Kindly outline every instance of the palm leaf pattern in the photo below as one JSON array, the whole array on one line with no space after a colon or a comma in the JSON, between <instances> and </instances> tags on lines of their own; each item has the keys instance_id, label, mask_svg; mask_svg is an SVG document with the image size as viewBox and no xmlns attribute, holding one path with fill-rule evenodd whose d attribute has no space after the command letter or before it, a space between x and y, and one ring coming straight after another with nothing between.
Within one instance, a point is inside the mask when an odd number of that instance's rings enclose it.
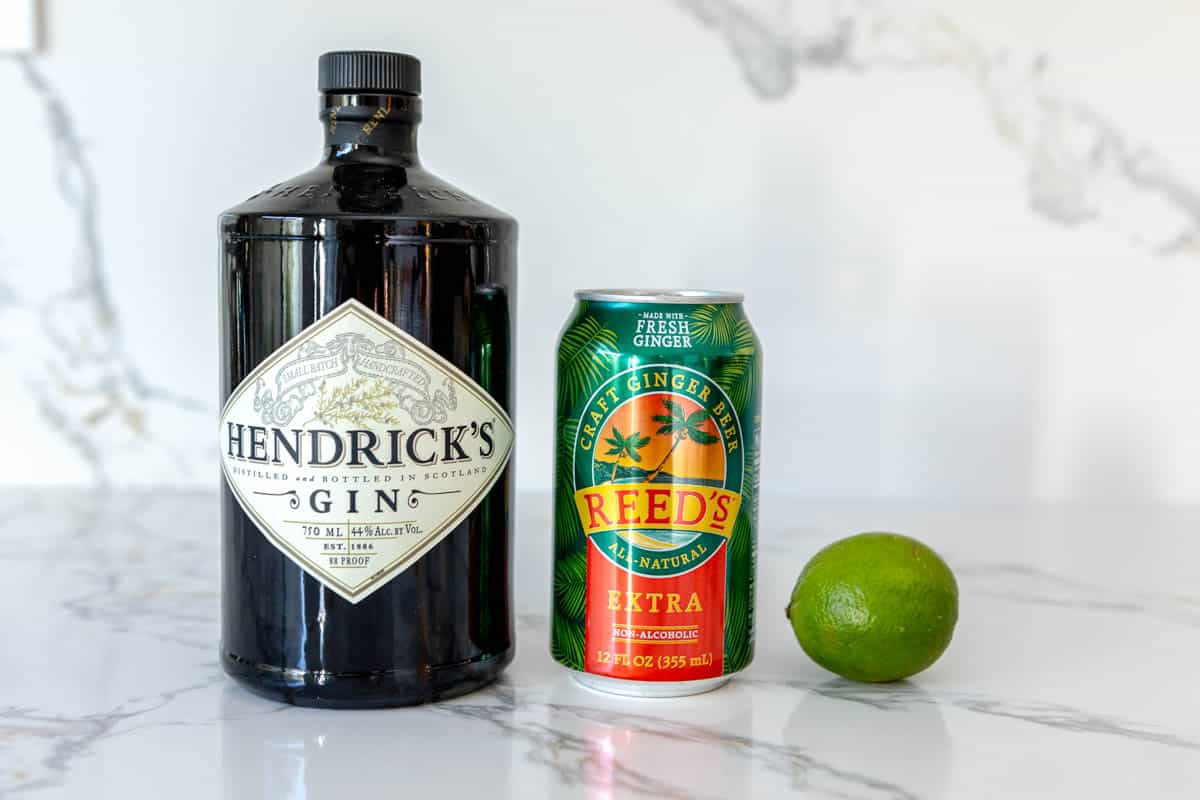
<instances>
[{"instance_id":1,"label":"palm leaf pattern","mask_svg":"<svg viewBox=\"0 0 1200 800\"><path fill-rule=\"evenodd\" d=\"M555 540L556 552L560 555L569 551L575 544L583 542L584 535L581 529L574 503L574 499L569 486L565 488L560 484L555 501Z\"/></svg>"},{"instance_id":2,"label":"palm leaf pattern","mask_svg":"<svg viewBox=\"0 0 1200 800\"><path fill-rule=\"evenodd\" d=\"M579 420L571 417L559 417L556 424L556 446L555 455L556 477L559 484L573 485L574 477L574 450L575 442L578 431Z\"/></svg>"},{"instance_id":3,"label":"palm leaf pattern","mask_svg":"<svg viewBox=\"0 0 1200 800\"><path fill-rule=\"evenodd\" d=\"M617 332L605 327L594 318L589 316L569 327L562 337L558 353L558 387L560 408L569 408L581 395L586 393L597 383L604 378L613 365L617 347Z\"/></svg>"},{"instance_id":4,"label":"palm leaf pattern","mask_svg":"<svg viewBox=\"0 0 1200 800\"><path fill-rule=\"evenodd\" d=\"M711 377L725 390L737 408L745 408L754 390L759 372L757 353L759 348L749 322L736 306L731 304L704 305L691 313L690 326L693 336L702 342L728 351Z\"/></svg>"},{"instance_id":5,"label":"palm leaf pattern","mask_svg":"<svg viewBox=\"0 0 1200 800\"><path fill-rule=\"evenodd\" d=\"M553 579L553 622L551 632L551 651L554 658L569 667L578 670L584 670L586 595L587 543L574 505L574 450L578 433L578 420L561 416L556 422L556 485L554 522L555 530L555 567Z\"/></svg>"},{"instance_id":6,"label":"palm leaf pattern","mask_svg":"<svg viewBox=\"0 0 1200 800\"><path fill-rule=\"evenodd\" d=\"M640 431L635 431L626 437L614 423L611 431L611 435L604 440L609 447L605 454L614 457L611 463L610 482L616 480L622 458L626 458L635 463L640 463L642 459L638 451L651 441L650 437L642 437Z\"/></svg>"},{"instance_id":7,"label":"palm leaf pattern","mask_svg":"<svg viewBox=\"0 0 1200 800\"><path fill-rule=\"evenodd\" d=\"M732 304L710 304L699 307L692 312L690 322L691 335L701 341L717 347L726 347L733 341L737 322L742 318L736 305Z\"/></svg>"},{"instance_id":8,"label":"palm leaf pattern","mask_svg":"<svg viewBox=\"0 0 1200 800\"><path fill-rule=\"evenodd\" d=\"M683 407L670 398L663 398L662 403L669 413L651 416L652 421L661 423L660 427L655 431L655 435L671 435L673 444L645 480L652 481L665 469L666 463L674 453L677 446L683 441L689 439L701 445L715 444L720 441L719 437L708 433L700 428L710 416L710 412L703 407L686 416Z\"/></svg>"},{"instance_id":9,"label":"palm leaf pattern","mask_svg":"<svg viewBox=\"0 0 1200 800\"><path fill-rule=\"evenodd\" d=\"M578 420L567 418L560 418L557 424L556 461L555 532L556 552L560 555L570 551L573 546L583 542L584 538L575 507L572 489L574 482L573 470L574 446L578 430Z\"/></svg>"},{"instance_id":10,"label":"palm leaf pattern","mask_svg":"<svg viewBox=\"0 0 1200 800\"><path fill-rule=\"evenodd\" d=\"M729 544L726 605L725 610L725 660L723 670L726 674L738 671L748 665L753 656L754 583L752 574L754 538L751 522L751 507L753 502L748 485L743 493L743 504L736 519Z\"/></svg>"},{"instance_id":11,"label":"palm leaf pattern","mask_svg":"<svg viewBox=\"0 0 1200 800\"><path fill-rule=\"evenodd\" d=\"M551 638L551 652L554 659L571 668L580 671L584 670L584 661L586 642L586 636L582 623L573 621L565 615L556 607L553 613L553 620Z\"/></svg>"},{"instance_id":12,"label":"palm leaf pattern","mask_svg":"<svg viewBox=\"0 0 1200 800\"><path fill-rule=\"evenodd\" d=\"M584 551L574 553L556 564L553 583L558 610L571 619L582 620L586 610L586 599L587 555Z\"/></svg>"},{"instance_id":13,"label":"palm leaf pattern","mask_svg":"<svg viewBox=\"0 0 1200 800\"><path fill-rule=\"evenodd\" d=\"M725 614L725 673L731 673L745 668L753 658L754 580L755 546L754 521L757 516L757 504L759 468L759 452L755 447L744 461L742 483L742 500L728 546L727 571L727 594ZM745 421L753 409L744 405L741 410Z\"/></svg>"}]
</instances>

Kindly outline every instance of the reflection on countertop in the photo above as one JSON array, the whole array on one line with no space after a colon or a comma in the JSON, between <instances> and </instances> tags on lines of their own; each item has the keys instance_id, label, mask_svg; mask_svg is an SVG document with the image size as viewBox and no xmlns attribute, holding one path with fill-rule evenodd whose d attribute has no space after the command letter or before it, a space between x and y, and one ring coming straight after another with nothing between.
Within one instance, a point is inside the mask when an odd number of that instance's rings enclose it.
<instances>
[{"instance_id":1,"label":"reflection on countertop","mask_svg":"<svg viewBox=\"0 0 1200 800\"><path fill-rule=\"evenodd\" d=\"M380 712L333 712L291 708L249 695L224 678L216 662L218 503L205 493L103 494L41 491L0 493L0 570L7 600L1 608L10 676L0 696L0 796L160 798L166 785L175 798L310 798L435 793L442 796L707 798L799 796L853 798L1187 796L1200 781L1200 707L1188 667L1200 657L1200 596L1194 584L1199 511L1040 508L946 509L864 504L825 508L766 497L759 544L758 651L753 666L729 686L711 694L670 701L609 697L578 688L548 656L549 508L544 494L521 496L517 555L518 657L501 682L475 694L435 706ZM879 527L905 531L937 547L959 574L963 608L957 637L942 662L910 681L886 686L855 685L820 671L795 646L782 612L792 579L815 549L841 535Z\"/></svg>"}]
</instances>

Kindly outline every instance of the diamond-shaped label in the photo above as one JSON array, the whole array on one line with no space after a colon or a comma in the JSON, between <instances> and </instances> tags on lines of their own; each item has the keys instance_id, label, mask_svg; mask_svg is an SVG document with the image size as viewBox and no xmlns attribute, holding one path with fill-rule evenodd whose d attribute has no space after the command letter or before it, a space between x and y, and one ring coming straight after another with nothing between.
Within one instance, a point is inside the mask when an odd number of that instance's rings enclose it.
<instances>
[{"instance_id":1,"label":"diamond-shaped label","mask_svg":"<svg viewBox=\"0 0 1200 800\"><path fill-rule=\"evenodd\" d=\"M221 414L220 445L225 480L241 506L270 542L317 580L350 602L359 602L418 560L454 529L485 497L508 464L513 438L511 419L479 384L438 354L362 304L351 299L296 336L260 364L234 391Z\"/></svg>"}]
</instances>

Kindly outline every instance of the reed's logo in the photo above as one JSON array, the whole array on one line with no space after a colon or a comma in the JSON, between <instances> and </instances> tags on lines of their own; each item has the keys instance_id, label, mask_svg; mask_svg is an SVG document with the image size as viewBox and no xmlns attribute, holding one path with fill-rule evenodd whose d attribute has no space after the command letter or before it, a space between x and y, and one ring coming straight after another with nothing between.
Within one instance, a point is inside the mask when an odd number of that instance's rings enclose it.
<instances>
[{"instance_id":1,"label":"reed's logo","mask_svg":"<svg viewBox=\"0 0 1200 800\"><path fill-rule=\"evenodd\" d=\"M731 535L741 502L744 463L741 425L732 403L721 388L705 374L679 365L649 364L618 373L599 387L582 409L574 452L574 499L583 529L597 549L616 565L645 576L670 576L692 571L717 553Z\"/></svg>"}]
</instances>

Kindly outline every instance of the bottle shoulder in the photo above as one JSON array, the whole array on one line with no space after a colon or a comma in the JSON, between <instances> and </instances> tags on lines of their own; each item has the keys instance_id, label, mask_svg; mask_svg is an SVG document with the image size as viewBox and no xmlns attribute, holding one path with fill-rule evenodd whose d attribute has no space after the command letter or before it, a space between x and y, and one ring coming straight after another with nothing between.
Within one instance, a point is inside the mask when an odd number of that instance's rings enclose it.
<instances>
[{"instance_id":1,"label":"bottle shoulder","mask_svg":"<svg viewBox=\"0 0 1200 800\"><path fill-rule=\"evenodd\" d=\"M453 220L469 220L494 223L503 227L515 227L515 220L509 215L471 195L418 165L408 165L382 160L334 160L321 163L312 169L261 191L222 213L223 223L228 224L240 218L320 218L331 219L360 218L377 220L383 218L444 221Z\"/></svg>"}]
</instances>

